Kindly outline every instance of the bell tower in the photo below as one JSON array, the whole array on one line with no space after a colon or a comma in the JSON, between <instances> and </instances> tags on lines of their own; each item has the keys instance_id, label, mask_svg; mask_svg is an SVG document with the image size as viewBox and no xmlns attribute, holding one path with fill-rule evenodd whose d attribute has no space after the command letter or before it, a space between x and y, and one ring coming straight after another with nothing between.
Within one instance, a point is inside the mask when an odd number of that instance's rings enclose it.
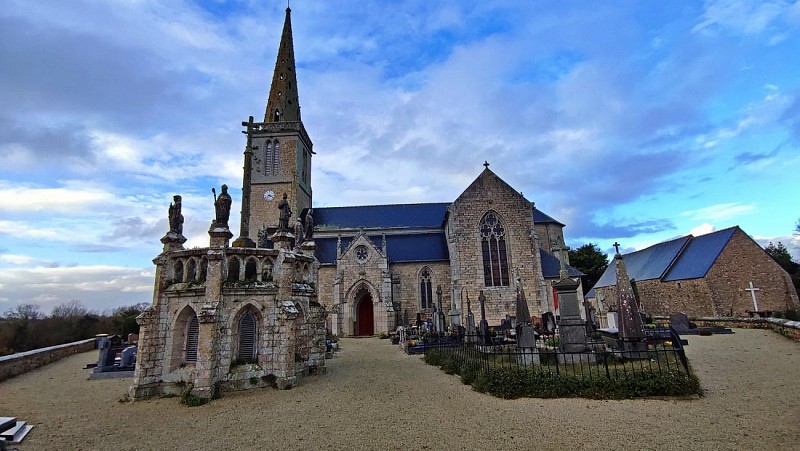
<instances>
[{"instance_id":1,"label":"bell tower","mask_svg":"<svg viewBox=\"0 0 800 451\"><path fill-rule=\"evenodd\" d=\"M245 123L248 142L245 152L242 210L242 236L246 236L258 243L258 232L265 228L271 233L278 227L279 213L277 205L285 193L292 212L290 224L304 211L311 206L312 199L311 178L311 162L313 145L301 120L291 25L291 10L287 7L285 20L263 121L259 123Z\"/></svg>"}]
</instances>

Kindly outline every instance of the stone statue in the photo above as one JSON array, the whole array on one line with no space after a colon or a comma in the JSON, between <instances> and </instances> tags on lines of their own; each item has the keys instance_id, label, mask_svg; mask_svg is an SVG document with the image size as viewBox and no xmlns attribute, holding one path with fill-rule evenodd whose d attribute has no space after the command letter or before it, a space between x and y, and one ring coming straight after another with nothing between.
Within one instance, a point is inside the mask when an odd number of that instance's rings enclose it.
<instances>
[{"instance_id":1,"label":"stone statue","mask_svg":"<svg viewBox=\"0 0 800 451\"><path fill-rule=\"evenodd\" d=\"M314 220L312 215L313 209L309 209L307 213L305 218L304 239L306 241L313 241Z\"/></svg>"},{"instance_id":2,"label":"stone statue","mask_svg":"<svg viewBox=\"0 0 800 451\"><path fill-rule=\"evenodd\" d=\"M294 227L294 231L296 247L300 248L299 247L300 245L303 241L303 225L301 220L300 217L296 217L296 222Z\"/></svg>"},{"instance_id":3,"label":"stone statue","mask_svg":"<svg viewBox=\"0 0 800 451\"><path fill-rule=\"evenodd\" d=\"M269 243L269 233L268 228L264 224L261 229L260 228L257 234L258 238L258 247L265 248L267 248Z\"/></svg>"},{"instance_id":4,"label":"stone statue","mask_svg":"<svg viewBox=\"0 0 800 451\"><path fill-rule=\"evenodd\" d=\"M228 186L224 184L221 187L221 192L219 196L216 195L214 188L212 188L212 193L214 193L214 201L216 217L214 223L215 227L221 227L228 228L228 222L230 215L230 211L232 203L232 198L227 192Z\"/></svg>"},{"instance_id":5,"label":"stone statue","mask_svg":"<svg viewBox=\"0 0 800 451\"><path fill-rule=\"evenodd\" d=\"M292 212L287 199L288 195L284 192L282 200L278 204L278 209L280 210L279 223L279 232L289 232L289 220L291 216Z\"/></svg>"},{"instance_id":6,"label":"stone statue","mask_svg":"<svg viewBox=\"0 0 800 451\"><path fill-rule=\"evenodd\" d=\"M173 196L174 203L170 204L168 213L169 227L170 227L169 232L174 233L178 235L182 235L183 226L184 218L181 212L182 204L182 197L178 195Z\"/></svg>"}]
</instances>

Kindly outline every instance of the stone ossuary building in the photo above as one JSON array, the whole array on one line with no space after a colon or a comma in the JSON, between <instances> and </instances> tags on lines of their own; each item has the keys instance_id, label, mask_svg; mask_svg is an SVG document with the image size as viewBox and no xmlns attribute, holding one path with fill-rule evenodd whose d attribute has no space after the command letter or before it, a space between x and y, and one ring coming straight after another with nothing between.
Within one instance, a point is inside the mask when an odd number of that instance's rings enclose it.
<instances>
[{"instance_id":1,"label":"stone ossuary building","mask_svg":"<svg viewBox=\"0 0 800 451\"><path fill-rule=\"evenodd\" d=\"M179 195L170 207L170 231L162 240L164 250L157 258L153 304L138 318L141 328L138 360L131 395L136 398L179 392L190 383L194 394L210 397L218 390L236 390L269 384L290 387L301 373L325 370L324 341L326 330L341 335L368 335L393 331L397 325L417 317L430 318L434 309L444 310L451 323L465 324L467 298L476 306L479 292L485 292L487 320L493 326L516 313L516 287L521 283L528 294L529 311L537 316L546 312L557 313L558 304L551 285L560 279L561 262L572 277L582 274L566 264L562 224L542 212L488 168L489 164L453 203L312 208L311 169L313 145L300 116L290 15L288 7L263 122L245 121L246 132L240 232L235 241L227 225L232 203L226 186L215 200L216 218L209 229L210 243L208 248L184 249Z\"/></svg>"},{"instance_id":2,"label":"stone ossuary building","mask_svg":"<svg viewBox=\"0 0 800 451\"><path fill-rule=\"evenodd\" d=\"M750 312L784 311L798 308L798 298L788 274L750 237L737 226L697 237L690 235L657 244L623 256L630 277L634 282L641 308L648 314L663 315L679 312L696 317L748 316ZM614 269L610 265L593 289L601 311L613 306L607 300L616 299Z\"/></svg>"}]
</instances>

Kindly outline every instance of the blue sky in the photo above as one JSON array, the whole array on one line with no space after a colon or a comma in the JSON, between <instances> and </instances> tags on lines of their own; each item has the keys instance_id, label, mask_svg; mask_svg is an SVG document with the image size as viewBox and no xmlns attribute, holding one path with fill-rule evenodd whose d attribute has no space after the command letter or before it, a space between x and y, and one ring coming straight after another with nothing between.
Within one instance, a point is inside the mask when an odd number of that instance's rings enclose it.
<instances>
[{"instance_id":1,"label":"blue sky","mask_svg":"<svg viewBox=\"0 0 800 451\"><path fill-rule=\"evenodd\" d=\"M304 122L316 148L312 179L315 206L452 201L481 172L483 162L539 207L565 224L568 244L598 243L607 252L617 240L629 251L688 233L698 234L738 225L761 243L781 240L800 260L800 240L791 233L799 216L797 179L800 163L800 1L621 2L477 1L297 1L293 2L292 16L300 98ZM0 13L0 312L30 301L46 310L76 298L95 311L152 299L153 259L162 249L158 240L167 230L166 211L173 194L183 194L187 246L207 245L206 231L213 214L211 187L227 183L238 204L244 142L240 122L263 113L286 7L284 1L7 1Z\"/></svg>"}]
</instances>

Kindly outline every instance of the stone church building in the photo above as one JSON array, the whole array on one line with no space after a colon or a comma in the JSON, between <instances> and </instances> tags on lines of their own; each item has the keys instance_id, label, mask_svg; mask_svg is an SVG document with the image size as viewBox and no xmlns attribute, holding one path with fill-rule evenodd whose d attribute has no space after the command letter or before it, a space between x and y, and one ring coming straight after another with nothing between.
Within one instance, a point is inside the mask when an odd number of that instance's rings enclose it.
<instances>
[{"instance_id":1,"label":"stone church building","mask_svg":"<svg viewBox=\"0 0 800 451\"><path fill-rule=\"evenodd\" d=\"M642 310L650 315L665 315L682 312L692 317L750 317L752 312L774 312L800 308L797 295L789 275L747 234L740 227L737 226L696 237L689 235L657 244L623 256L630 278L634 281L636 293ZM616 299L614 269L610 265L592 290L601 312L614 306L609 300Z\"/></svg>"},{"instance_id":2,"label":"stone church building","mask_svg":"<svg viewBox=\"0 0 800 451\"><path fill-rule=\"evenodd\" d=\"M397 325L431 317L434 309L443 310L447 318L460 318L463 325L467 312L467 299L471 300L471 309L479 320L478 294L482 289L486 298L485 313L491 326L514 315L516 286L520 282L528 295L529 309L535 317L547 312L557 313L558 306L551 284L559 278L562 257L567 264L566 252L557 251L564 246L563 225L544 213L485 165L471 185L454 201L442 203L312 208L312 172L313 144L301 118L290 15L288 8L263 122L248 124L248 149L245 154L241 240L234 241L233 246L247 246L251 241L266 249L273 246L271 236L278 229L279 209L275 206L285 196L293 215L303 223L312 218L315 253L320 265L317 290L320 302L330 311L328 329L339 335L371 335L394 330ZM579 276L581 272L566 266L571 276Z\"/></svg>"},{"instance_id":3,"label":"stone church building","mask_svg":"<svg viewBox=\"0 0 800 451\"><path fill-rule=\"evenodd\" d=\"M243 121L246 134L240 228L237 239L227 226L233 202L224 184L218 197L214 192L215 218L209 229L209 247L185 249L180 195L169 207L170 231L162 238L163 252L153 260L156 266L153 302L137 319L140 326L138 361L130 394L133 399L180 393L209 398L222 391L273 385L290 388L304 374L325 371L325 337L328 332L346 336L365 336L394 331L399 324L445 315L441 325L463 325L470 310L480 319L479 293L484 292L486 320L494 326L515 316L517 286L523 285L534 320L544 313L558 314L558 301L552 286L564 271L574 278L582 274L567 264L562 224L534 207L533 203L491 171L488 163L457 199L444 203L312 208L312 171L313 143L301 120L290 15L288 7L263 122Z\"/></svg>"}]
</instances>

